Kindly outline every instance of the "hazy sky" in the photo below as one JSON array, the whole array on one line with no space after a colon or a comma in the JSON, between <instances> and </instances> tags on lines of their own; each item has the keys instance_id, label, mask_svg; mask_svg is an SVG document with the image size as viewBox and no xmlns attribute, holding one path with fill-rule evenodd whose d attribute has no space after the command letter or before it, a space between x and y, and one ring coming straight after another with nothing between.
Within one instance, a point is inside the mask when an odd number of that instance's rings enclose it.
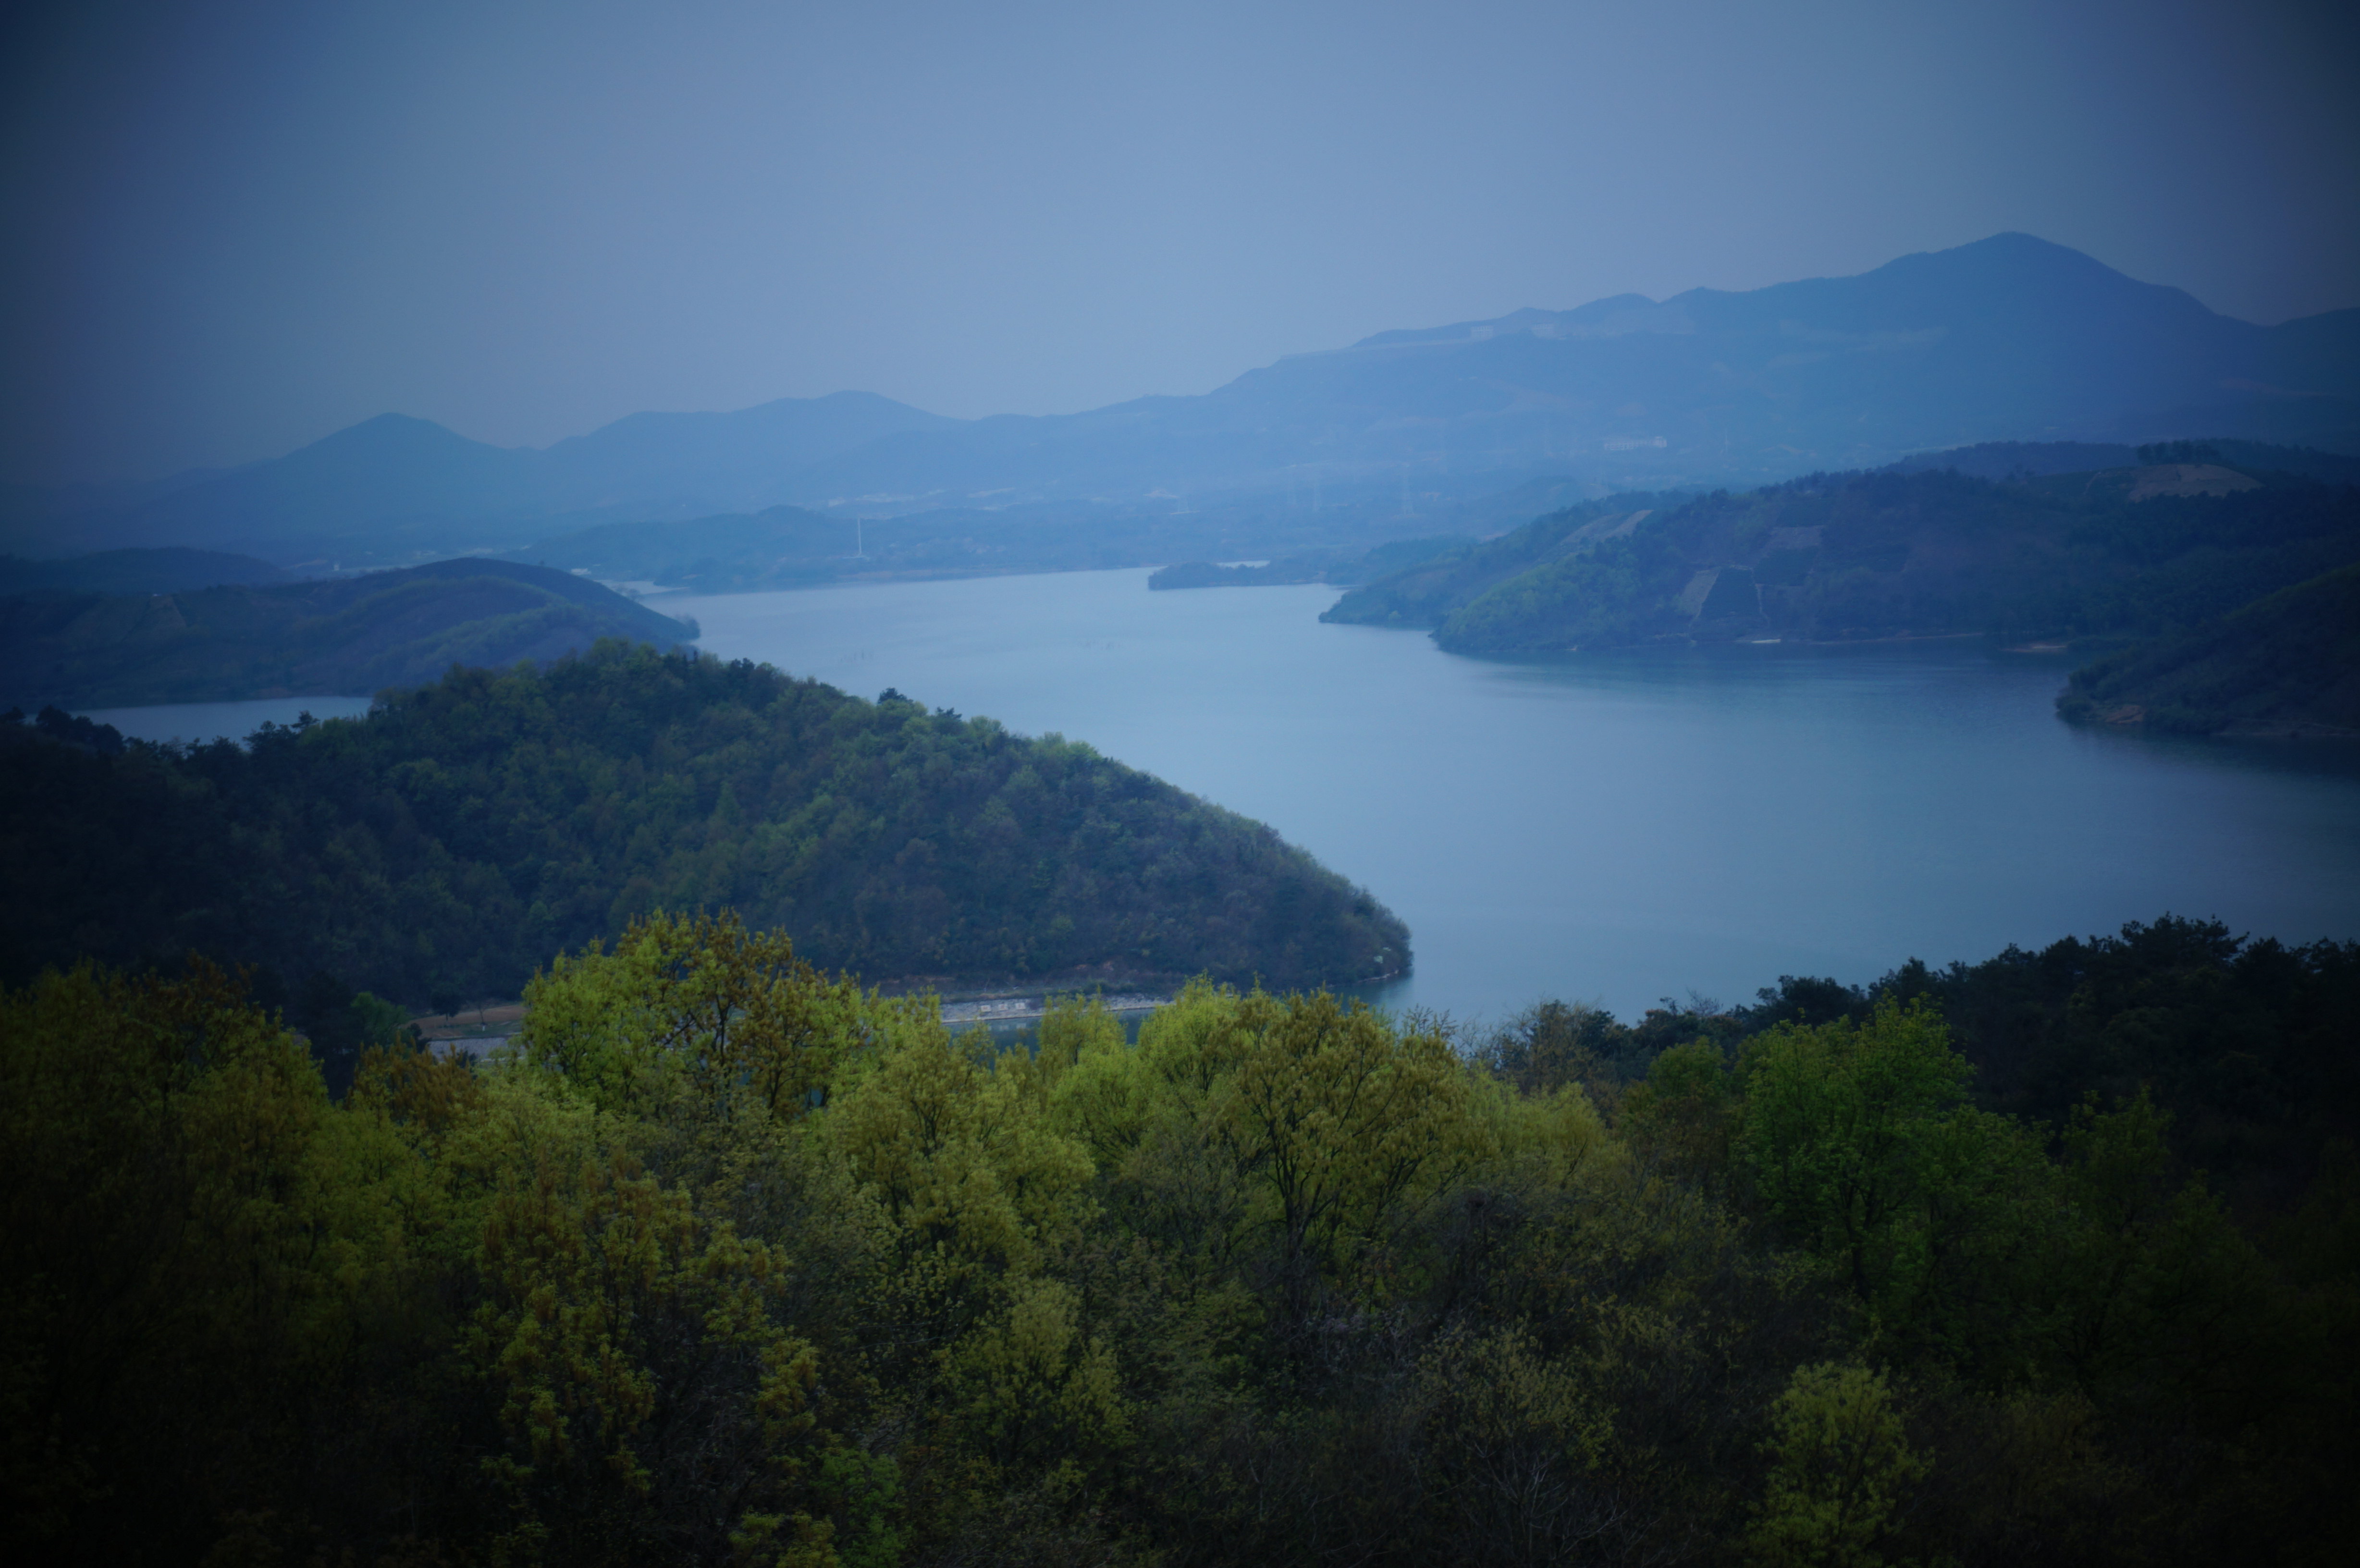
<instances>
[{"instance_id":1,"label":"hazy sky","mask_svg":"<svg viewBox=\"0 0 2360 1568\"><path fill-rule=\"evenodd\" d=\"M1153 392L1202 392L1280 354L1513 309L1862 271L1899 255L2024 229L2262 322L2360 303L2360 31L2339 6L2263 3L1481 4L699 4L87 1L0 21L0 199L7 214L0 478L126 479L275 454L386 409L430 417L479 440L540 445L639 408L721 408L857 387L956 415L1073 410Z\"/></svg>"}]
</instances>

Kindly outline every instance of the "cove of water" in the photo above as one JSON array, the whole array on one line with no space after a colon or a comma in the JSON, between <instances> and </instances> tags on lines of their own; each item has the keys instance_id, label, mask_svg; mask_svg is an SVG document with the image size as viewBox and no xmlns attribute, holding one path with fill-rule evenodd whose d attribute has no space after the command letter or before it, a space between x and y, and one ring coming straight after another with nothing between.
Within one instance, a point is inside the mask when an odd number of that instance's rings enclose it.
<instances>
[{"instance_id":1,"label":"cove of water","mask_svg":"<svg viewBox=\"0 0 2360 1568\"><path fill-rule=\"evenodd\" d=\"M1034 734L1054 730L1270 825L1389 904L1411 926L1416 966L1378 999L1495 1020L1546 996L1598 1002L1628 1019L1665 997L1743 1002L1786 973L1870 981L1913 955L1940 965L2175 912L2295 942L2360 938L2360 759L2350 747L2165 741L2069 729L2050 708L2070 660L1989 654L1973 642L1824 648L1771 646L1583 656L1550 663L1498 663L1444 655L1421 633L1320 625L1336 590L1317 587L1147 592L1143 570L878 584L655 601L700 621L706 651L761 660L873 698L883 687Z\"/></svg>"},{"instance_id":2,"label":"cove of water","mask_svg":"<svg viewBox=\"0 0 2360 1568\"><path fill-rule=\"evenodd\" d=\"M1991 655L1971 642L1821 648L1774 646L1592 655L1544 663L1498 663L1444 655L1421 633L1319 625L1337 591L1317 587L1147 592L1144 570L877 584L653 602L698 617L707 652L755 659L872 697L885 687L1032 734L1056 731L1272 826L1388 903L1412 928L1415 970L1371 999L1493 1021L1546 996L1597 1002L1628 1019L1665 997L1743 1002L1786 973L1870 981L1913 955L1943 964L2176 913L2295 942L2360 938L2360 747L2170 741L2069 729L2050 709L2070 660ZM364 713L367 699L314 697L93 712L139 739L242 737L262 722Z\"/></svg>"}]
</instances>

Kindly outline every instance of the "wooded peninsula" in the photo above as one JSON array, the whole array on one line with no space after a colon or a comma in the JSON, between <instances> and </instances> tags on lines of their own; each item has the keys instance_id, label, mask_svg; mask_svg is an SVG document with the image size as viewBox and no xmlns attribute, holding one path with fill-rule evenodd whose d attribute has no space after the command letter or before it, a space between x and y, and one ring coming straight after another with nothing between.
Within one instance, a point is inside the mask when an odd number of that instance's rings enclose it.
<instances>
[{"instance_id":1,"label":"wooded peninsula","mask_svg":"<svg viewBox=\"0 0 2360 1568\"><path fill-rule=\"evenodd\" d=\"M2360 735L2360 648L2349 637L2348 590L2336 573L2360 561L2360 488L2352 482L2355 459L2252 442L2175 442L2142 449L2132 465L2092 469L2037 443L1996 444L1958 455L1976 470L1896 464L1893 470L1811 476L1735 495L1623 494L1559 510L1500 537L1453 550L1347 593L1322 618L1337 623L1429 628L1441 648L1464 654L1520 657L1677 641L1845 641L1979 636L1997 646L2070 646L2101 653L2140 638L2144 645L2078 677L2060 709L2070 720L2153 725L2199 735L2226 730Z\"/></svg>"},{"instance_id":2,"label":"wooded peninsula","mask_svg":"<svg viewBox=\"0 0 2360 1568\"><path fill-rule=\"evenodd\" d=\"M1054 735L1034 739L889 693L875 703L752 663L608 641L545 668L454 669L432 685L388 691L366 718L266 728L246 746L73 746L20 722L0 725L0 842L16 893L0 910L0 978L20 981L86 957L125 966L175 964L192 949L224 964L256 964L274 1004L319 976L423 1010L436 995L513 996L552 953L614 937L650 910L737 908L753 921L787 930L808 960L886 983L1174 984L1192 975L1294 988L1347 985L1409 967L1409 932L1383 906L1267 829Z\"/></svg>"}]
</instances>

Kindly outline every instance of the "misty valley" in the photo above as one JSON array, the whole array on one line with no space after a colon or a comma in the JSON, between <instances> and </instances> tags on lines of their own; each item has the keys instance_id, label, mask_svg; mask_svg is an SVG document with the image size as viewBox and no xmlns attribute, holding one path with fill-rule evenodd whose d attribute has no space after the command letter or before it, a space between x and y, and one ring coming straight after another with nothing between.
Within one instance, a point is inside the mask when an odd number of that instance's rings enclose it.
<instances>
[{"instance_id":1,"label":"misty valley","mask_svg":"<svg viewBox=\"0 0 2360 1568\"><path fill-rule=\"evenodd\" d=\"M1532 312L1291 357L1203 397L962 421L862 394L624 421L545 449L496 448L388 415L276 460L131 490L11 492L0 579L0 1144L10 1529L44 1561L423 1564L2040 1563L2332 1560L2354 1530L2360 1361L2360 377L2348 310L2259 329L2019 234L1843 278Z\"/></svg>"}]
</instances>

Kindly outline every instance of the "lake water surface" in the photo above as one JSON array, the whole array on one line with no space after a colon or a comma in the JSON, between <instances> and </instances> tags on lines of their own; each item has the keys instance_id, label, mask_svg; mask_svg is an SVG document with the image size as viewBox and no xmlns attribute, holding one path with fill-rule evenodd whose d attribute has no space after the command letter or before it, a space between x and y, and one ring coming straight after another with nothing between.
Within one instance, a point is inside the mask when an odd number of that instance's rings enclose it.
<instances>
[{"instance_id":1,"label":"lake water surface","mask_svg":"<svg viewBox=\"0 0 2360 1568\"><path fill-rule=\"evenodd\" d=\"M885 687L1033 734L1054 730L1273 826L1388 903L1412 927L1416 968L1378 999L1495 1020L1546 996L1601 1002L1627 1019L1666 996L1741 1002L1784 973L1870 981L1912 955L1940 964L2178 912L2294 942L2360 938L2360 755L2352 747L2161 741L2068 729L2050 710L2070 660L1992 656L1972 642L1829 649L1775 646L1624 653L1519 665L1450 657L1421 634L1318 624L1336 590L1314 587L1147 592L1144 570L853 586L651 602L698 617L708 652L755 659L872 697ZM366 698L311 698L104 711L91 715L143 739L241 737L262 721L366 713Z\"/></svg>"},{"instance_id":2,"label":"lake water surface","mask_svg":"<svg viewBox=\"0 0 2360 1568\"><path fill-rule=\"evenodd\" d=\"M2070 661L1993 656L1971 642L1831 649L1774 646L1588 656L1550 664L1503 664L1444 655L1422 634L1318 624L1336 590L1313 586L1148 593L1143 570L869 585L651 602L699 619L708 652L755 659L872 697L886 687L1032 734L1054 730L1273 826L1389 904L1413 930L1416 970L1382 998L1495 1019L1546 996L1599 1001L1627 1018L1666 996L1741 1001L1789 972L1866 982L1914 954L1940 964L2178 912L2294 942L2360 938L2360 759L2348 748L2162 742L2068 729L2050 709Z\"/></svg>"}]
</instances>

